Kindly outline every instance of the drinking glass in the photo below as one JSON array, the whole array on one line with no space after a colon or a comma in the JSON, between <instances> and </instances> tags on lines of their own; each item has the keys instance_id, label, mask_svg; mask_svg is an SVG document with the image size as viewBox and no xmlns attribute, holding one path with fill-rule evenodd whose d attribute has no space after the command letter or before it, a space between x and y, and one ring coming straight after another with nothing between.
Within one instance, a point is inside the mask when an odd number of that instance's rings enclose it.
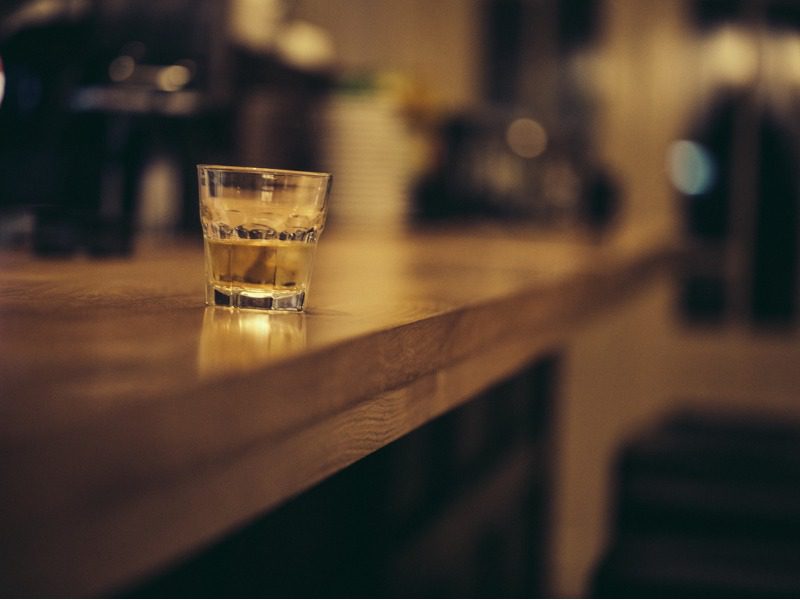
<instances>
[{"instance_id":1,"label":"drinking glass","mask_svg":"<svg viewBox=\"0 0 800 600\"><path fill-rule=\"evenodd\" d=\"M206 300L208 305L248 309L280 311L302 311L308 294L313 263L318 241L324 227L332 178L331 174L263 168L210 165L198 165L200 213L205 246Z\"/></svg>"}]
</instances>

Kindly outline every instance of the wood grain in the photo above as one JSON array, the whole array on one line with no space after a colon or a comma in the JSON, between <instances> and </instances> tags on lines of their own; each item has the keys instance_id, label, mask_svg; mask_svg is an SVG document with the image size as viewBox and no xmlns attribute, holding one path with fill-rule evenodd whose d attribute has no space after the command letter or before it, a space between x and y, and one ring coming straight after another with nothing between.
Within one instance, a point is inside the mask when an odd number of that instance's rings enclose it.
<instances>
[{"instance_id":1,"label":"wood grain","mask_svg":"<svg viewBox=\"0 0 800 600\"><path fill-rule=\"evenodd\" d=\"M307 314L270 315L202 307L202 254L196 245L142 251L132 260L58 262L5 254L0 275L0 480L4 485L0 497L0 588L9 593L75 595L103 593L147 575L295 495L527 365L541 353L565 343L576 326L663 269L672 255L669 243L645 236L623 237L601 244L575 238L545 238L526 231L470 231L409 234L386 240L330 236L321 240Z\"/></svg>"}]
</instances>

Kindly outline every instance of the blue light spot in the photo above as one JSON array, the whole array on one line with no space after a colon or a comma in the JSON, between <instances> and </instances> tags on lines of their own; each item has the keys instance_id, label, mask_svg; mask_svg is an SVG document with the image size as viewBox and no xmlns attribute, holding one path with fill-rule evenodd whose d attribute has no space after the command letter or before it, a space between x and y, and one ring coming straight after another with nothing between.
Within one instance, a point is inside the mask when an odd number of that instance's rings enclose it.
<instances>
[{"instance_id":1,"label":"blue light spot","mask_svg":"<svg viewBox=\"0 0 800 600\"><path fill-rule=\"evenodd\" d=\"M681 192L688 195L699 195L708 192L716 180L716 169L713 157L703 146L696 142L685 140L679 140L670 145L667 159L668 173L671 183Z\"/></svg>"}]
</instances>

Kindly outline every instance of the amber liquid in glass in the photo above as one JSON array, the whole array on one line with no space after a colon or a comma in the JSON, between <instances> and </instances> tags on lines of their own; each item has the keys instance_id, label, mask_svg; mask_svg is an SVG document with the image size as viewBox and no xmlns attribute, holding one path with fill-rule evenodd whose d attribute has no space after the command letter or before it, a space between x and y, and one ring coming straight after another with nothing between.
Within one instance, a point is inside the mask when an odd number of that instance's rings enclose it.
<instances>
[{"instance_id":1,"label":"amber liquid in glass","mask_svg":"<svg viewBox=\"0 0 800 600\"><path fill-rule=\"evenodd\" d=\"M224 300L220 302L219 297L244 295L255 299L299 297L301 305L310 279L315 244L303 241L276 240L206 239L206 266L210 289L209 293L213 304L228 304Z\"/></svg>"}]
</instances>

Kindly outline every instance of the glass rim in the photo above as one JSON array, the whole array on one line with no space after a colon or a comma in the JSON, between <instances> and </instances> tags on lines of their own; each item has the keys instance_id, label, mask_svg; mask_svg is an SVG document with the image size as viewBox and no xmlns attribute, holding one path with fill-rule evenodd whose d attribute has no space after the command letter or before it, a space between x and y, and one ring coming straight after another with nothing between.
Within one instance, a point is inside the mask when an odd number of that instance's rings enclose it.
<instances>
[{"instance_id":1,"label":"glass rim","mask_svg":"<svg viewBox=\"0 0 800 600\"><path fill-rule=\"evenodd\" d=\"M291 176L300 176L322 178L332 178L332 173L295 170L263 167L225 165L213 164L196 164L198 171L203 169L233 172L272 174Z\"/></svg>"}]
</instances>

